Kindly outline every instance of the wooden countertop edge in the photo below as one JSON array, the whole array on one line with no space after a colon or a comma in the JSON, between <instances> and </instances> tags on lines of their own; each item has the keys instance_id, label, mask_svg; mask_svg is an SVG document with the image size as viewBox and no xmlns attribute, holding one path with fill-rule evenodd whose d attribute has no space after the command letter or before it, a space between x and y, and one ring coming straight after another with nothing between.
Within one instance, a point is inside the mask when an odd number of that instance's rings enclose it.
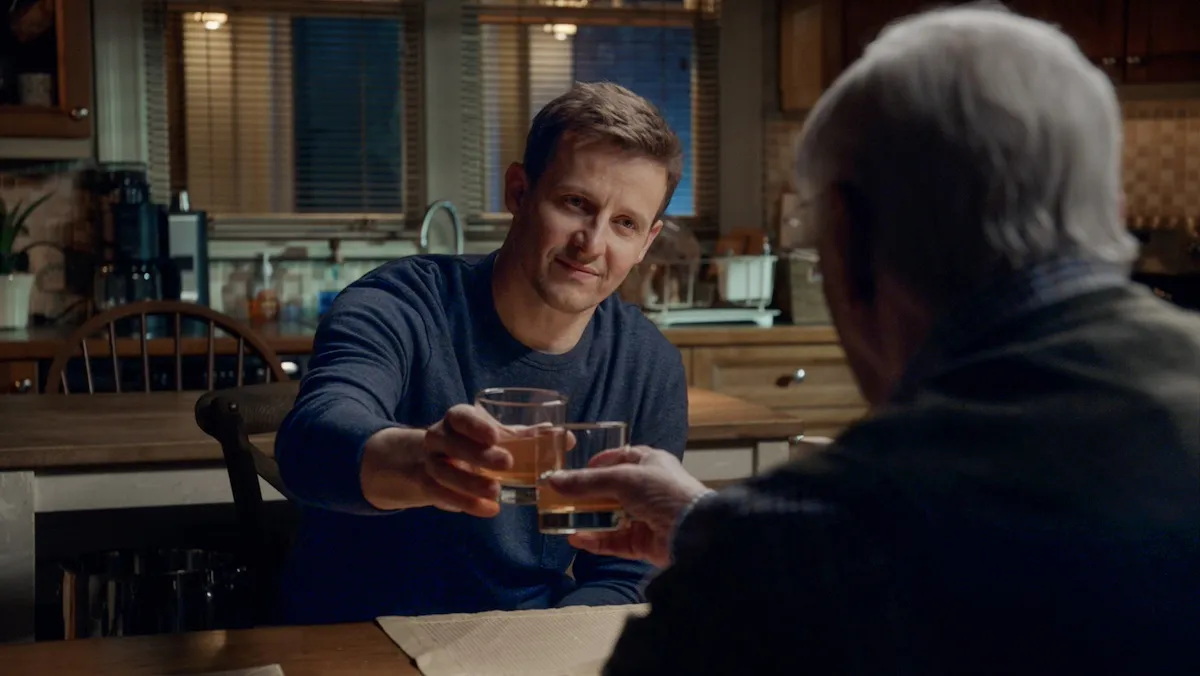
<instances>
[{"instance_id":1,"label":"wooden countertop edge","mask_svg":"<svg viewBox=\"0 0 1200 676\"><path fill-rule=\"evenodd\" d=\"M690 425L688 438L689 442L779 441L785 441L794 436L804 434L805 424L803 419L776 419L766 420L750 420L733 423L727 422L708 424L702 423Z\"/></svg>"},{"instance_id":2,"label":"wooden countertop edge","mask_svg":"<svg viewBox=\"0 0 1200 676\"><path fill-rule=\"evenodd\" d=\"M222 451L216 442L204 440L179 442L81 448L63 447L44 447L33 449L0 451L0 471L63 471L78 470L99 471L105 469L126 470L133 466L174 466L207 463L219 466L223 461ZM717 443L728 442L785 441L794 436L803 433L805 425L803 419L772 419L690 425L689 442ZM273 435L260 435L251 438L255 444L269 454L273 452Z\"/></svg>"},{"instance_id":3,"label":"wooden countertop edge","mask_svg":"<svg viewBox=\"0 0 1200 676\"><path fill-rule=\"evenodd\" d=\"M814 344L838 342L836 331L830 326L801 326L783 325L766 329L742 326L679 328L666 329L662 332L676 347L720 347L725 346ZM54 358L65 343L66 333L57 337L33 337L26 340L5 339L4 332L0 332L0 361L24 361ZM280 334L265 332L260 336L280 355L311 353L313 340L311 334ZM207 346L204 338L188 337L183 340L182 353L190 355L206 353ZM140 356L140 346L136 338L118 338L118 353L123 356ZM174 355L174 340L165 338L150 340L150 351L156 355ZM89 353L96 357L108 356L107 341L97 338L89 341ZM216 339L216 351L221 354L232 354L236 347L236 340L227 337Z\"/></svg>"},{"instance_id":4,"label":"wooden countertop edge","mask_svg":"<svg viewBox=\"0 0 1200 676\"><path fill-rule=\"evenodd\" d=\"M829 343L839 342L835 329L828 325L781 325L765 329L745 326L727 327L706 327L666 329L662 332L667 339L678 347L713 347L755 345L779 345Z\"/></svg>"}]
</instances>

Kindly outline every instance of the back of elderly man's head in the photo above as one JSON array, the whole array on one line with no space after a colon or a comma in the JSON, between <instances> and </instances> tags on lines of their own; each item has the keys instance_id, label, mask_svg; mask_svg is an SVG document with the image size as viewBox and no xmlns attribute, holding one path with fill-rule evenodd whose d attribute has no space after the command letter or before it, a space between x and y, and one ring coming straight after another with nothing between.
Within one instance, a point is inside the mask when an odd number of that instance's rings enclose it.
<instances>
[{"instance_id":1,"label":"back of elderly man's head","mask_svg":"<svg viewBox=\"0 0 1200 676\"><path fill-rule=\"evenodd\" d=\"M1106 76L1087 61L1071 39L1049 25L993 7L959 7L920 14L891 24L832 88L810 114L798 153L800 196L822 204L823 196L834 190L850 203L850 226L866 230L853 239L870 241L876 263L933 304L954 302L953 293L987 283L989 277L1059 257L1082 257L1129 265L1137 245L1126 231L1120 215L1120 117L1114 91Z\"/></svg>"}]
</instances>

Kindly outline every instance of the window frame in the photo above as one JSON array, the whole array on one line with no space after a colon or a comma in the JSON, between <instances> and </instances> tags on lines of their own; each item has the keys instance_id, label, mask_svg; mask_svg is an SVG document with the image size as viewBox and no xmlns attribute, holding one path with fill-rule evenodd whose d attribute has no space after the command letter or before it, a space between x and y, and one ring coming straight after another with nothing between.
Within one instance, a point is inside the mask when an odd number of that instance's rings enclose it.
<instances>
[{"instance_id":1,"label":"window frame","mask_svg":"<svg viewBox=\"0 0 1200 676\"><path fill-rule=\"evenodd\" d=\"M167 110L169 133L170 181L172 193L189 189L187 147L188 137L183 33L187 15L197 12L226 12L230 18L224 27L231 31L231 58L236 65L236 24L249 18L266 19L275 33L267 69L273 97L292 102L294 52L291 47L292 22L297 18L368 18L393 19L401 22L401 52L397 67L400 71L401 93L400 137L402 157L400 185L403 210L399 212L329 212L297 211L295 201L296 183L295 162L291 160L296 142L294 109L284 125L271 125L274 149L269 156L270 171L258 180L265 186L273 204L289 203L288 210L225 210L196 205L207 212L213 235L222 238L249 239L392 239L410 229L414 219L419 219L424 211L420 160L424 151L422 107L424 28L420 0L396 0L392 2L348 2L344 0L256 0L251 10L249 4L232 0L209 2L162 0L165 19L164 59L167 66ZM233 145L241 132L235 127Z\"/></svg>"},{"instance_id":2,"label":"window frame","mask_svg":"<svg viewBox=\"0 0 1200 676\"><path fill-rule=\"evenodd\" d=\"M482 48L482 30L484 26L538 26L548 24L568 24L598 26L679 27L691 28L697 44L705 30L715 31L719 16L719 4L714 0L688 0L685 5L641 3L636 7L611 8L593 7L561 7L525 4L517 5L464 3L464 9L472 14L480 33L480 57L484 56ZM693 192L693 213L688 215L667 215L663 217L688 227L700 235L711 235L717 232L717 208L715 194L704 201L699 194L707 189L715 193L719 187L715 152L699 152L704 147L716 147L719 125L717 119L702 121L697 114L703 95L698 91L705 80L716 84L718 79L716 51L712 49L709 74L700 75L701 60L694 57L692 68L692 140L690 152ZM484 211L489 201L487 166L480 168L479 185L470 187L480 208L468 213L468 222L482 231L503 232L511 221L511 213ZM518 119L531 120L533 112L530 108L530 77L531 60L528 31L517 31L518 89L516 94ZM702 178L697 170L702 155L711 162L710 176ZM478 97L481 103L484 97L482 72L480 72ZM481 145L487 141L482 128L479 132ZM486 152L480 150L480 158L485 159ZM524 146L524 138L517 144Z\"/></svg>"}]
</instances>

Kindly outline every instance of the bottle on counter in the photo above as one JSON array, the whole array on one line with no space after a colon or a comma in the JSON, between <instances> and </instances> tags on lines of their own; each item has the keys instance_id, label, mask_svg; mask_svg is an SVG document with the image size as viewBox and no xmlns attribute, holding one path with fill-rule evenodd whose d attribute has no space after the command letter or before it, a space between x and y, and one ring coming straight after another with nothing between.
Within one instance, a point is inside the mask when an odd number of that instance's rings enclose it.
<instances>
[{"instance_id":1,"label":"bottle on counter","mask_svg":"<svg viewBox=\"0 0 1200 676\"><path fill-rule=\"evenodd\" d=\"M263 253L261 262L253 284L251 285L249 295L249 317L252 322L269 322L277 319L279 312L279 304L273 278L273 268L268 254Z\"/></svg>"},{"instance_id":2,"label":"bottle on counter","mask_svg":"<svg viewBox=\"0 0 1200 676\"><path fill-rule=\"evenodd\" d=\"M343 278L341 261L336 261L327 268L324 282L319 289L317 307L318 317L322 317L328 312L337 296L347 285Z\"/></svg>"},{"instance_id":3,"label":"bottle on counter","mask_svg":"<svg viewBox=\"0 0 1200 676\"><path fill-rule=\"evenodd\" d=\"M279 308L279 321L289 323L298 323L303 320L304 284L303 277L295 270L286 266L279 269L275 276L275 284L276 296Z\"/></svg>"},{"instance_id":4,"label":"bottle on counter","mask_svg":"<svg viewBox=\"0 0 1200 676\"><path fill-rule=\"evenodd\" d=\"M215 308L239 320L248 320L251 294L251 288L254 283L254 271L247 269L243 263L236 263L233 270L219 289L220 306Z\"/></svg>"}]
</instances>

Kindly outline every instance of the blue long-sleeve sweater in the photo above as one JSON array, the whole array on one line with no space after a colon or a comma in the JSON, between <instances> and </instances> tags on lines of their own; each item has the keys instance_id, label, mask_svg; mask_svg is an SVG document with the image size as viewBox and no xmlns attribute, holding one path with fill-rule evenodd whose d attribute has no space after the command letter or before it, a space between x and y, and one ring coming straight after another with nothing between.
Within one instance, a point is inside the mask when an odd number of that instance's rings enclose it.
<instances>
[{"instance_id":1,"label":"blue long-sleeve sweater","mask_svg":"<svg viewBox=\"0 0 1200 676\"><path fill-rule=\"evenodd\" d=\"M318 329L311 362L294 408L277 435L276 452L284 482L305 506L300 529L283 581L283 615L288 622L311 623L366 620L386 614L409 615L639 602L649 566L575 551L563 537L538 533L535 508L504 505L499 516L487 520L428 507L383 513L365 502L358 477L363 443L378 430L397 425L424 427L437 422L452 405L471 402L476 391L492 386L522 386L555 389L569 396L568 421L624 420L631 424L631 443L654 446L682 455L687 433L687 393L681 355L636 308L609 297L598 308L579 344L567 354L550 355L531 350L514 339L501 324L492 299L493 255L477 261L445 256L410 257L382 266L344 290ZM573 559L573 579L565 574Z\"/></svg>"}]
</instances>

